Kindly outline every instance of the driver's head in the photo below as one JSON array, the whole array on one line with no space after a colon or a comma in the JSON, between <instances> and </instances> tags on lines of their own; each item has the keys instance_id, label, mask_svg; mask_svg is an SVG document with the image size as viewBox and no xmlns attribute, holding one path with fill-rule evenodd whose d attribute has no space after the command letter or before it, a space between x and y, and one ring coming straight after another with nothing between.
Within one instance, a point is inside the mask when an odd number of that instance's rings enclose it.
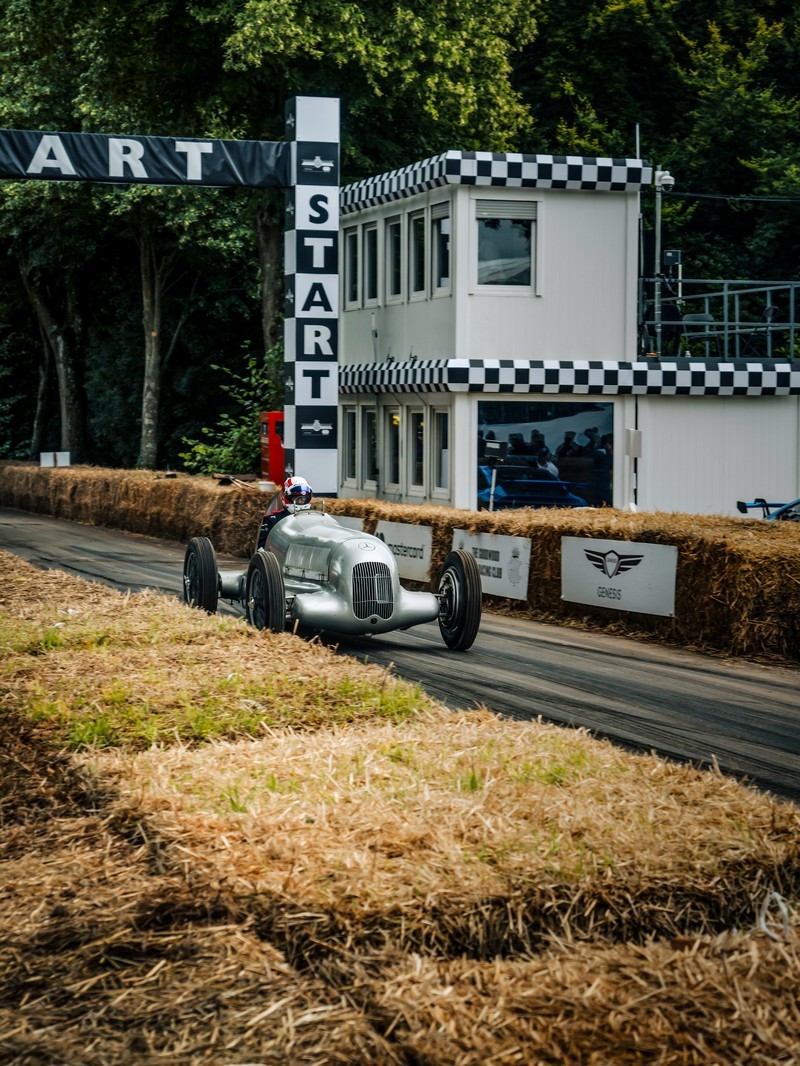
<instances>
[{"instance_id":1,"label":"driver's head","mask_svg":"<svg viewBox=\"0 0 800 1066\"><path fill-rule=\"evenodd\" d=\"M282 491L282 500L285 507L290 513L295 513L299 510L306 510L310 509L313 493L311 486L303 476L292 476L285 481Z\"/></svg>"}]
</instances>

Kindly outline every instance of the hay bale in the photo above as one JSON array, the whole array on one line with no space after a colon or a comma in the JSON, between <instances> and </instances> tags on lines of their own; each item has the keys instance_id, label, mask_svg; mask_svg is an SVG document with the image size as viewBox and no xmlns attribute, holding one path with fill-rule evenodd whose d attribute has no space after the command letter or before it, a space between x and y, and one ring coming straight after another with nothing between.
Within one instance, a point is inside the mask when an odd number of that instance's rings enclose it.
<instances>
[{"instance_id":1,"label":"hay bale","mask_svg":"<svg viewBox=\"0 0 800 1066\"><path fill-rule=\"evenodd\" d=\"M800 524L708 516L631 513L610 509L523 509L491 513L372 500L324 500L327 512L362 517L367 532L373 532L379 519L431 526L433 536L431 579L433 583L451 546L454 528L530 538L532 546L527 600L521 601L485 597L487 608L537 620L604 630L608 633L643 637L690 648L796 663L800 661ZM223 486L211 478L180 476L169 478L147 471L117 471L86 467L42 469L27 463L0 463L0 504L185 542L197 534L207 535L221 553L250 558L267 498L254 483ZM561 600L560 556L563 535L673 545L678 548L676 615L670 618L584 606Z\"/></svg>"}]
</instances>

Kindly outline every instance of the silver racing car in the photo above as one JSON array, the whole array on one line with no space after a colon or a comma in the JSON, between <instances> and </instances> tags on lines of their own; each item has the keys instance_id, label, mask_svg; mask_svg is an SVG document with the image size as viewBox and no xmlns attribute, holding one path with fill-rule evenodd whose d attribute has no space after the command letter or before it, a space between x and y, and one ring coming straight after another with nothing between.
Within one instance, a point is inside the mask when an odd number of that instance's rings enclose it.
<instances>
[{"instance_id":1,"label":"silver racing car","mask_svg":"<svg viewBox=\"0 0 800 1066\"><path fill-rule=\"evenodd\" d=\"M257 549L245 571L219 571L212 542L204 536L194 537L187 546L183 570L184 600L189 605L215 614L220 598L242 605L248 621L257 628L278 631L295 625L318 632L353 635L380 634L437 620L445 644L452 650L466 651L473 643L480 627L482 596L480 576L473 554L460 548L447 554L434 593L406 590L400 585L395 558L384 542L375 536L341 526L331 515L308 509L287 516L270 530L265 547Z\"/></svg>"}]
</instances>

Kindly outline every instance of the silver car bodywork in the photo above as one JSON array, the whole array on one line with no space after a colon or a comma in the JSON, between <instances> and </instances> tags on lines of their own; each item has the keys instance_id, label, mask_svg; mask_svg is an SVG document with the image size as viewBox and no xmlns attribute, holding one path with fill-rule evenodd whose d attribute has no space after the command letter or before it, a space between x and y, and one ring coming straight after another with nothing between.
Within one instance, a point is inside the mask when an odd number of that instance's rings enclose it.
<instances>
[{"instance_id":1,"label":"silver car bodywork","mask_svg":"<svg viewBox=\"0 0 800 1066\"><path fill-rule=\"evenodd\" d=\"M312 511L302 511L282 520L269 533L266 549L275 555L281 565L291 618L308 627L353 634L382 633L435 620L439 612L439 601L434 594L404 590L400 584L394 556L382 541L374 536L340 526L332 516Z\"/></svg>"},{"instance_id":2,"label":"silver car bodywork","mask_svg":"<svg viewBox=\"0 0 800 1066\"><path fill-rule=\"evenodd\" d=\"M435 593L406 590L400 583L395 557L380 538L342 526L329 514L308 509L285 517L270 529L265 546L255 552L246 571L218 571L213 547L206 537L194 537L187 548L184 565L184 602L214 613L219 597L243 605L248 621L259 628L277 631L296 626L316 631L353 635L377 635L437 620L444 641L452 650L465 650L472 645L480 625L481 587L477 564L471 554L457 549L446 557Z\"/></svg>"}]
</instances>

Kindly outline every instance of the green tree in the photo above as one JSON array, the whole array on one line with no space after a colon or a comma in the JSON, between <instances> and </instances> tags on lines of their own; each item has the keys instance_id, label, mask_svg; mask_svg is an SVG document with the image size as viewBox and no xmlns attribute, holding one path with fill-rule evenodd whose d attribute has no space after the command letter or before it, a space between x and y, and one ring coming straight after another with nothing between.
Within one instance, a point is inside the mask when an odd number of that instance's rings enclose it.
<instances>
[{"instance_id":1,"label":"green tree","mask_svg":"<svg viewBox=\"0 0 800 1066\"><path fill-rule=\"evenodd\" d=\"M800 16L796 5L785 0L765 0L756 8L742 0L702 0L689 5L670 0L551 0L540 12L538 37L526 47L515 70L515 79L535 121L533 135L523 142L524 150L628 156L637 151L656 165L670 168L677 182L673 195L664 202L664 230L671 244L684 249L684 263L694 277L792 277L796 272L796 208L784 202L752 202L753 195L792 192L790 161L798 156L797 102L800 89ZM650 225L652 203L644 199L645 223Z\"/></svg>"},{"instance_id":2,"label":"green tree","mask_svg":"<svg viewBox=\"0 0 800 1066\"><path fill-rule=\"evenodd\" d=\"M113 133L281 139L285 98L295 94L341 95L344 102L344 173L353 179L448 147L510 149L528 121L526 109L510 84L513 52L535 34L534 9L527 0L512 0L497 11L473 0L404 3L270 0L129 0L98 5L91 0L8 0L0 17L0 125ZM72 404L80 403L84 353L96 362L86 370L94 388L112 375L98 364L121 365L121 353L100 350L98 337L111 338L113 321L128 342L133 312L130 294L107 275L109 254L114 254L113 273L129 278L135 256L141 315L141 432L139 462L154 465L164 433L161 423L162 392L179 378L177 355L197 314L214 315L213 294L230 309L231 286L216 283L221 275L236 278L240 306L259 296L264 350L279 337L282 275L281 204L276 194L247 192L227 198L211 192L94 187L86 195L85 212L74 215L70 244L61 240L62 226L50 228L51 249L43 243L29 276L31 301L41 322L44 316L36 291L60 296L48 331L60 344L60 358L78 360ZM81 295L114 291L116 307L81 307ZM10 207L0 225L7 238L17 224L20 249L29 239ZM117 405L90 410L88 424L98 432ZM44 223L53 194L25 189L19 197L41 198ZM74 271L66 270L70 247L82 249ZM233 364L240 358L241 333L227 351ZM252 283L238 284L248 263ZM203 366L219 355L199 351ZM11 284L7 261L4 285Z\"/></svg>"},{"instance_id":3,"label":"green tree","mask_svg":"<svg viewBox=\"0 0 800 1066\"><path fill-rule=\"evenodd\" d=\"M260 414L265 409L281 408L283 401L282 390L279 386L282 379L283 347L275 344L262 359L249 354L243 374L236 374L227 367L215 365L211 368L226 378L219 388L231 398L235 406L233 413L223 413L215 426L202 428L201 439L185 438L182 443L189 449L180 453L185 469L200 473L254 473L258 471L260 460L260 438L259 434Z\"/></svg>"}]
</instances>

